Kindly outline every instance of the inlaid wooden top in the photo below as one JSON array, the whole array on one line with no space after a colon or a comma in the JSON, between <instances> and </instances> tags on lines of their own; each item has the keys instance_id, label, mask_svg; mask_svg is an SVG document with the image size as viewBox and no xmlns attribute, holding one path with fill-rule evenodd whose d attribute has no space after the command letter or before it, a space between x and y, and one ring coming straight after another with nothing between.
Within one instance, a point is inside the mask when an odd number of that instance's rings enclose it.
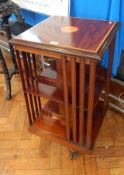
<instances>
[{"instance_id":1,"label":"inlaid wooden top","mask_svg":"<svg viewBox=\"0 0 124 175\"><path fill-rule=\"evenodd\" d=\"M98 20L84 19L79 18L63 17L49 17L49 18L45 20L16 37L11 41L13 44L31 47L53 51L69 54L94 58L99 60L115 35L118 27L118 23L117 22L107 21Z\"/></svg>"}]
</instances>

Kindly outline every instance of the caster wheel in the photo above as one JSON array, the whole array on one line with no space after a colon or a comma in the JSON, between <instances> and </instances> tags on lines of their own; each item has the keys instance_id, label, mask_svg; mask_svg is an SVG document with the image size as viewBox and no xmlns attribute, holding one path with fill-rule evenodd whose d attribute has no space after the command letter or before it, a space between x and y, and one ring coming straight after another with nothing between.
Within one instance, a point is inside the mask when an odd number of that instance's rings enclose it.
<instances>
[{"instance_id":1,"label":"caster wheel","mask_svg":"<svg viewBox=\"0 0 124 175\"><path fill-rule=\"evenodd\" d=\"M70 153L70 160L72 160L76 159L77 155L78 157L79 152L75 150L71 150Z\"/></svg>"}]
</instances>

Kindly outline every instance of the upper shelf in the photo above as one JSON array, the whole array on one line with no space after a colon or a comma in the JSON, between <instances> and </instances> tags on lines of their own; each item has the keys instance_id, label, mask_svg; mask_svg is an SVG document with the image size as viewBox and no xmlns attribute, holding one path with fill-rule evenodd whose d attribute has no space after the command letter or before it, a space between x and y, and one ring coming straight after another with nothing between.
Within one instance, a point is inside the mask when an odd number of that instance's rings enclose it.
<instances>
[{"instance_id":1,"label":"upper shelf","mask_svg":"<svg viewBox=\"0 0 124 175\"><path fill-rule=\"evenodd\" d=\"M14 38L14 39L10 42L17 45L26 46L39 49L61 53L65 53L67 54L74 55L101 60L101 57L115 35L118 27L118 22L106 21L100 20L86 19L67 17L49 17L49 18L43 21L25 32Z\"/></svg>"}]
</instances>

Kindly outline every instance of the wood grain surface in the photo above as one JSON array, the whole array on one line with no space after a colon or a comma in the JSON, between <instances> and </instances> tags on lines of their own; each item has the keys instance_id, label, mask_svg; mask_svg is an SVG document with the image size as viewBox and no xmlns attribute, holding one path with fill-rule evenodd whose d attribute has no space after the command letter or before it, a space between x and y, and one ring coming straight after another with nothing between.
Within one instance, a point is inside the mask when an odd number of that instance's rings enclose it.
<instances>
[{"instance_id":1,"label":"wood grain surface","mask_svg":"<svg viewBox=\"0 0 124 175\"><path fill-rule=\"evenodd\" d=\"M32 47L51 51L67 53L75 55L86 56L86 55L93 58L100 59L102 55L110 43L114 36L118 27L118 23L117 22L98 20L86 19L67 17L49 17L49 18L43 21L25 32L14 38L11 42L14 44L19 44L17 45ZM70 32L73 31L75 32Z\"/></svg>"}]
</instances>

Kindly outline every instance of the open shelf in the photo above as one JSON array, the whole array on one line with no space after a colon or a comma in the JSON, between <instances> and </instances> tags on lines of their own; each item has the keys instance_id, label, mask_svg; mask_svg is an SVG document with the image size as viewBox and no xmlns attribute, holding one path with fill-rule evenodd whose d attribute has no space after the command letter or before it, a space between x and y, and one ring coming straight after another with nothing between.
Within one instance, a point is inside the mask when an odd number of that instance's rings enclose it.
<instances>
[{"instance_id":1,"label":"open shelf","mask_svg":"<svg viewBox=\"0 0 124 175\"><path fill-rule=\"evenodd\" d=\"M55 101L60 103L64 103L63 90L58 87L54 87L49 85L41 84L43 83L38 83L38 86L35 85L34 87L32 86L33 87L28 87L26 90L26 92L31 93L29 94L35 95L46 98L50 100Z\"/></svg>"},{"instance_id":2,"label":"open shelf","mask_svg":"<svg viewBox=\"0 0 124 175\"><path fill-rule=\"evenodd\" d=\"M42 135L42 133L50 134L53 135L62 139L66 139L66 130L65 125L64 127L62 123L61 125L61 122L52 117L49 117L47 114L47 117L44 113L42 116L43 117L40 117L34 121L32 125L30 126L30 130L37 130L35 131L39 133L39 135Z\"/></svg>"},{"instance_id":3,"label":"open shelf","mask_svg":"<svg viewBox=\"0 0 124 175\"><path fill-rule=\"evenodd\" d=\"M49 100L48 100L46 104L42 105L42 109L43 111L48 113L48 115L55 116L53 117L59 120L65 120L65 117L64 114L65 116L64 111L64 104L62 104Z\"/></svg>"},{"instance_id":4,"label":"open shelf","mask_svg":"<svg viewBox=\"0 0 124 175\"><path fill-rule=\"evenodd\" d=\"M62 122L62 121L55 118L53 117L55 116L50 116L43 113L42 114L42 115L37 118L30 127L29 129L32 133L36 133L38 135L42 137L47 138L49 134L50 141L51 140L55 141L55 138L62 139L63 141L67 141L66 138L66 127ZM91 147L93 147L94 144L98 134L104 118L103 111L101 110L103 103L104 102L100 102L98 106L97 111L95 111L93 116L92 131L93 129L92 136L92 143ZM84 127L84 133L86 137L87 121L87 112L85 112ZM87 138L84 138L84 142L83 146L86 147L86 144L85 139ZM79 138L77 135L77 141L76 145L78 145L78 142ZM61 143L60 142L56 140L57 143ZM71 121L70 120L70 125L72 125ZM72 140L69 142L72 143Z\"/></svg>"},{"instance_id":5,"label":"open shelf","mask_svg":"<svg viewBox=\"0 0 124 175\"><path fill-rule=\"evenodd\" d=\"M58 87L59 81L58 79L57 81L57 75L56 70L50 67L47 68L42 72L37 75L34 80L34 85L26 88L26 92L31 93L29 94L35 95L46 98L46 99L54 101L60 103L64 103L63 91L62 88L61 89L59 85Z\"/></svg>"}]
</instances>

